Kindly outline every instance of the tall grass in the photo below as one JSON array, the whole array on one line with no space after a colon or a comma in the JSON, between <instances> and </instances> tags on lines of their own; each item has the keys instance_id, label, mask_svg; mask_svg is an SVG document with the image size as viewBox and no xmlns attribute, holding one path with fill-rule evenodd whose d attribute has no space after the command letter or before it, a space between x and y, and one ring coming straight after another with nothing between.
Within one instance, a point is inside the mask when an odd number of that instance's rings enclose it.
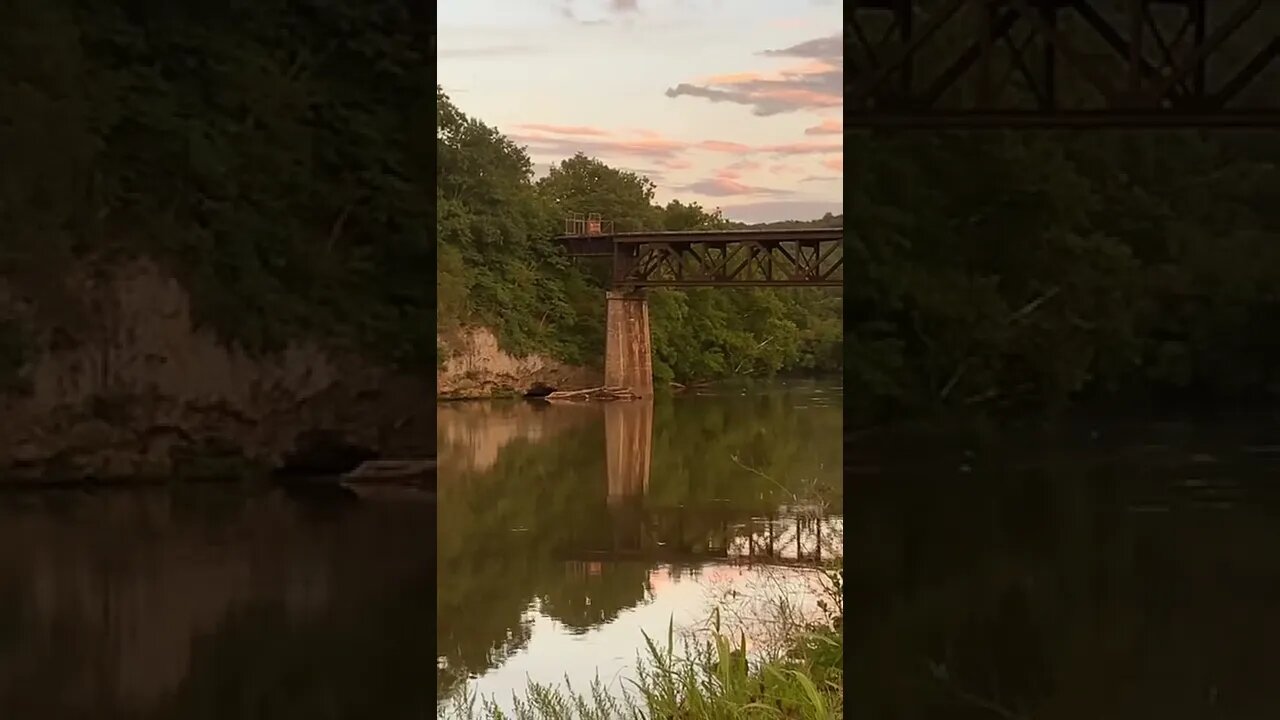
<instances>
[{"instance_id":1,"label":"tall grass","mask_svg":"<svg viewBox=\"0 0 1280 720\"><path fill-rule=\"evenodd\" d=\"M824 586L826 597L820 604L826 617L794 631L783 651L753 659L748 656L746 635L740 631L736 636L722 628L718 610L713 616L709 636L701 643L689 642L677 653L673 623L669 622L665 644L660 645L645 633L645 650L637 660L636 677L626 680L621 688L612 691L597 677L585 692L576 691L566 677L563 687L530 682L523 697L514 697L511 713L504 712L492 698L481 700L468 692L445 707L444 717L456 720L633 720L794 718L798 720L824 720L843 717L843 658L841 585L842 570L830 570Z\"/></svg>"}]
</instances>

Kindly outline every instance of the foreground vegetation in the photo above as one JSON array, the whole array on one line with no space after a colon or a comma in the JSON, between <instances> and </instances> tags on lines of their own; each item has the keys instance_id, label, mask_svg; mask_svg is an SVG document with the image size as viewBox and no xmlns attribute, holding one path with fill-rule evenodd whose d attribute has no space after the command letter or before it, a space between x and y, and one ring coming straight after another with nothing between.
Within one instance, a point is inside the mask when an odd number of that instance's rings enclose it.
<instances>
[{"instance_id":1,"label":"foreground vegetation","mask_svg":"<svg viewBox=\"0 0 1280 720\"><path fill-rule=\"evenodd\" d=\"M677 653L673 628L669 624L665 645L661 646L646 634L646 654L637 661L636 676L616 691L596 680L586 692L577 690L566 680L564 687L530 682L524 697L514 697L512 713L504 713L496 701L468 695L447 705L446 716L460 720L608 720L627 718L633 720L775 718L822 720L844 716L842 570L832 570L827 573L826 597L820 604L825 616L823 620L790 627L786 644L778 651L753 660L748 657L746 636L723 631L718 612L703 644L687 643L683 653Z\"/></svg>"}]
</instances>

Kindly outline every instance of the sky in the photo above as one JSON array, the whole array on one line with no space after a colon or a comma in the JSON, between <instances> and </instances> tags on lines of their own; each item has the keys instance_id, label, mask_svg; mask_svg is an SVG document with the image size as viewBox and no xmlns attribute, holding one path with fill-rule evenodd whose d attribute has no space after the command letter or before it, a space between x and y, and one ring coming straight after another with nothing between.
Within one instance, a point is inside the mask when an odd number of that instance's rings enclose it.
<instances>
[{"instance_id":1,"label":"sky","mask_svg":"<svg viewBox=\"0 0 1280 720\"><path fill-rule=\"evenodd\" d=\"M832 0L438 0L438 82L462 112L495 127L527 150L539 175L579 150L614 167L641 173L655 182L657 202L675 199L721 209L727 218L748 222L815 219L827 212L842 213L843 136L842 123L843 70L841 4Z\"/></svg>"}]
</instances>

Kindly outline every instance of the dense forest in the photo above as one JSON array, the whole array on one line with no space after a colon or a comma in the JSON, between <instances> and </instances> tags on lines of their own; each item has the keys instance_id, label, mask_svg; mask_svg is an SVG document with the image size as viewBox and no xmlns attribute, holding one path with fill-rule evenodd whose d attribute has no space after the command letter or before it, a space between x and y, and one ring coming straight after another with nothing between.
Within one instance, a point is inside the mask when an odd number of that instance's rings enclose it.
<instances>
[{"instance_id":1,"label":"dense forest","mask_svg":"<svg viewBox=\"0 0 1280 720\"><path fill-rule=\"evenodd\" d=\"M944 406L1061 408L1070 399L1144 405L1151 401L1239 403L1280 397L1280 137L1244 132L1020 132L849 135L847 143L850 216L823 219L846 228L846 291L655 291L651 303L658 380L697 379L791 370L831 370L842 366L833 353L844 305L843 366L855 406L879 414L928 412ZM516 352L539 350L584 363L599 356L602 326L599 276L570 264L546 240L560 229L564 212L598 209L624 229L716 227L731 224L693 204L654 205L652 182L581 156L568 159L535 183L525 153L491 128L464 116L440 95L440 312L443 325L471 319L493 324Z\"/></svg>"},{"instance_id":2,"label":"dense forest","mask_svg":"<svg viewBox=\"0 0 1280 720\"><path fill-rule=\"evenodd\" d=\"M1069 401L1138 409L1156 402L1204 406L1280 400L1280 135L1273 131L995 130L959 132L848 132L846 139L846 380L851 400L879 413L913 414L942 406L1060 408ZM1276 3L1260 3L1245 24L1205 64L1209 88L1221 87L1273 38L1280 14ZM980 3L959 11L916 60L916 78L937 77L988 21ZM1120 52L1077 9L1059 11L1057 28L1101 76L1125 75L1128 53ZM1139 46L1152 63L1162 63L1188 23L1191 6L1151 2ZM989 69L1001 104L1037 107L1036 74L1001 49ZM1065 59L1055 71L1060 107L1098 98L1098 89ZM1238 102L1272 107L1280 93L1280 75L1273 66L1241 90ZM968 104L987 80L977 69L960 77L940 102L950 108ZM1044 35L1023 21L1003 39L1033 56L1049 47ZM873 37L889 23L888 12L846 14L851 45L855 15ZM1087 3L1111 26L1131 31L1118 3ZM1208 22L1214 33L1224 34L1229 3L1211 3ZM923 14L940 4L921 2Z\"/></svg>"},{"instance_id":3,"label":"dense forest","mask_svg":"<svg viewBox=\"0 0 1280 720\"><path fill-rule=\"evenodd\" d=\"M569 262L551 242L566 212L601 212L623 230L707 228L731 223L694 203L655 204L651 181L584 156L569 157L535 181L527 154L496 130L464 114L430 81L430 19L393 0L254 3L216 11L145 0L112 3L19 1L5 5L0 78L0 278L0 388L8 390L35 352L82 338L87 307L60 280L73 268L144 254L165 264L191 291L197 320L250 349L269 350L297 337L312 337L426 372L440 361L434 329L487 324L513 353L543 352L577 363L598 363L603 341L602 268ZM850 396L877 413L1006 404L1056 407L1071 399L1275 400L1280 386L1280 136L1259 132L1027 132L850 134L846 141L849 216L815 221L846 226L845 290L654 291L651 308L658 380L701 380L736 375L845 370ZM435 145L426 136L435 110Z\"/></svg>"},{"instance_id":4,"label":"dense forest","mask_svg":"<svg viewBox=\"0 0 1280 720\"><path fill-rule=\"evenodd\" d=\"M604 346L604 292L607 267L570 261L553 241L570 212L599 212L619 231L712 229L736 225L695 203L655 204L653 181L578 153L552 167L546 176L535 180L529 155L494 128L466 115L438 88L438 292L440 329L444 335L466 324L493 328L506 348L514 354L543 353L578 364L600 364ZM841 364L842 293L828 289L699 289L650 291L650 307L656 381L706 380L758 374L839 372ZM840 227L843 217L832 216L793 224Z\"/></svg>"},{"instance_id":5,"label":"dense forest","mask_svg":"<svg viewBox=\"0 0 1280 720\"><path fill-rule=\"evenodd\" d=\"M850 396L882 410L918 409L946 404L1058 407L1071 398L1116 399L1137 405L1157 400L1237 402L1280 398L1280 135L1259 133L1159 132L1022 132L914 135L851 135L847 141L850 217L846 253L846 380Z\"/></svg>"},{"instance_id":6,"label":"dense forest","mask_svg":"<svg viewBox=\"0 0 1280 720\"><path fill-rule=\"evenodd\" d=\"M430 189L435 149L422 129L432 125L432 9L393 0L303 0L216 5L133 0L119 2L15 0L0 12L6 31L0 45L0 271L11 296L0 291L0 389L41 349L84 339L90 308L63 282L73 268L95 270L122 258L145 256L165 265L189 290L198 322L251 350L272 350L300 336L351 349L400 366L428 370L434 365L433 210Z\"/></svg>"}]
</instances>

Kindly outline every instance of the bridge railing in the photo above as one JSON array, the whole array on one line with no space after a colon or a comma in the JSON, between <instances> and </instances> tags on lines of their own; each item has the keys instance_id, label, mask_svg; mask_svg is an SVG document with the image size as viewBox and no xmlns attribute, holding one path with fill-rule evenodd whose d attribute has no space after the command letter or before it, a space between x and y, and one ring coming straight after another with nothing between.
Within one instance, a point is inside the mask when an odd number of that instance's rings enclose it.
<instances>
[{"instance_id":1,"label":"bridge railing","mask_svg":"<svg viewBox=\"0 0 1280 720\"><path fill-rule=\"evenodd\" d=\"M588 236L611 235L614 231L613 221L602 219L599 213L592 213L584 215L580 213L572 213L565 220L565 236Z\"/></svg>"}]
</instances>

